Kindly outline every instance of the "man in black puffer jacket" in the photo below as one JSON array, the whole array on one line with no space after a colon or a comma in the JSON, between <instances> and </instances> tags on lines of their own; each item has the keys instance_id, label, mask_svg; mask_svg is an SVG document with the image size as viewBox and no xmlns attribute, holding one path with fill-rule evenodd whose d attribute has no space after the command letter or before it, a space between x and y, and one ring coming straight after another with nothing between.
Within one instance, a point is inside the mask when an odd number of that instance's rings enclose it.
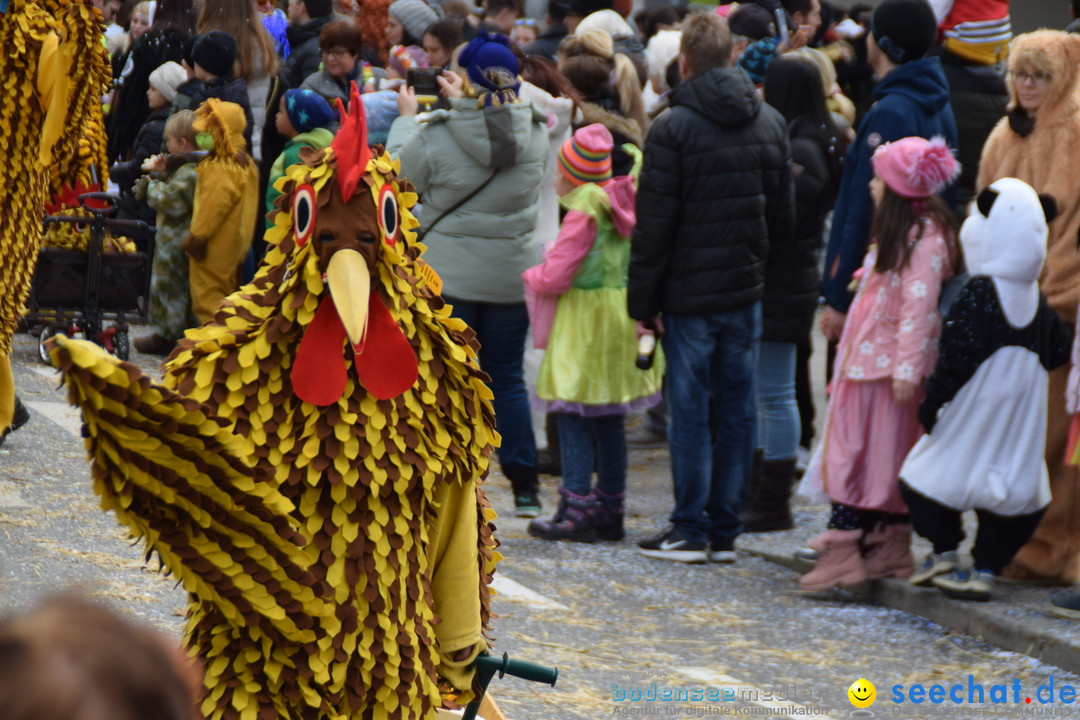
<instances>
[{"instance_id":1,"label":"man in black puffer jacket","mask_svg":"<svg viewBox=\"0 0 1080 720\"><path fill-rule=\"evenodd\" d=\"M671 93L671 108L657 118L647 139L637 204L637 226L633 234L628 289L629 314L639 321L639 329L661 333L667 364L666 398L671 411L669 438L676 503L669 530L638 545L643 555L686 562L734 561L734 540L742 529L739 513L750 473L756 414L754 372L761 329L764 270L771 242L777 252L791 236L795 216L789 143L783 117L759 99L753 85L740 69L731 67L732 36L724 20L711 13L690 16L683 25L679 62L684 81ZM710 433L710 403L715 430Z\"/></svg>"}]
</instances>

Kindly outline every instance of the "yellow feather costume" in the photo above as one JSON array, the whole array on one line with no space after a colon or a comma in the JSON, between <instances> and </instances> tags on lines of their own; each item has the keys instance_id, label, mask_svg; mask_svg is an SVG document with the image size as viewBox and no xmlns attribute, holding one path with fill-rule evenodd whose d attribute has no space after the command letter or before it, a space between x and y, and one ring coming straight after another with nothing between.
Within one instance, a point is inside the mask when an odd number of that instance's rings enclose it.
<instances>
[{"instance_id":1,"label":"yellow feather costume","mask_svg":"<svg viewBox=\"0 0 1080 720\"><path fill-rule=\"evenodd\" d=\"M59 338L53 356L71 388L71 400L83 407L97 490L108 508L158 552L191 594L186 642L205 666L205 717L246 719L433 718L445 691L469 692L472 659L487 646L489 584L497 557L491 510L479 487L498 439L485 378L477 366L475 337L431 288L438 281L419 259L424 247L414 242L411 187L396 177L398 166L386 153L364 160L355 193L340 184L339 147L304 157L310 164L293 166L277 185L284 193L267 238L271 249L253 282L225 300L213 322L188 333L166 366L165 388L154 387L133 368L87 343ZM356 285L335 285L337 257L362 254L371 277L370 314L362 340L337 335L313 361L304 348L331 305L350 329L348 300ZM311 405L296 394L336 373L343 365L345 374L327 402ZM227 512L226 496L243 507L244 516ZM415 373L397 373L414 362Z\"/></svg>"},{"instance_id":2,"label":"yellow feather costume","mask_svg":"<svg viewBox=\"0 0 1080 720\"><path fill-rule=\"evenodd\" d=\"M42 238L43 207L51 192L58 192L63 184L91 183L90 167L94 167L102 181L106 174L104 134L100 98L109 82L108 55L101 42L101 17L88 0L10 0L6 12L0 15L0 79L3 85L0 101L0 222L4 228L0 236L0 365L0 432L9 425L15 399L8 357L13 333L22 314Z\"/></svg>"}]
</instances>

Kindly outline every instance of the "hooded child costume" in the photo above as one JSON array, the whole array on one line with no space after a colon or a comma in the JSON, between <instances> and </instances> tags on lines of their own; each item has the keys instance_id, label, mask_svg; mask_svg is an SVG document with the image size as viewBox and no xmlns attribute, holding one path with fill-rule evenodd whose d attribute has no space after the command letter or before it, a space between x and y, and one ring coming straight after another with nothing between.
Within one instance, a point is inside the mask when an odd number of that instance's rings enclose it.
<instances>
[{"instance_id":1,"label":"hooded child costume","mask_svg":"<svg viewBox=\"0 0 1080 720\"><path fill-rule=\"evenodd\" d=\"M208 156L197 165L198 175L190 233L184 242L184 249L190 257L190 280L192 308L201 323L211 320L225 297L237 288L237 269L251 242L258 211L258 172L253 160L244 148L244 111L239 105L210 98L198 108L194 128L199 135L201 147L212 141Z\"/></svg>"},{"instance_id":2,"label":"hooded child costume","mask_svg":"<svg viewBox=\"0 0 1080 720\"><path fill-rule=\"evenodd\" d=\"M919 418L927 432L912 449L900 471L915 531L934 542L934 553L955 552L964 537L960 513L974 508L979 516L979 532L972 552L975 570L998 574L1034 531L1051 496L1045 454L1049 372L1068 362L1069 332L1039 292L1037 281L1046 256L1047 225L1054 217L1055 203L1018 179L1004 178L983 190L959 234L970 279L949 309L942 332L937 362L927 382L925 397L919 408Z\"/></svg>"}]
</instances>

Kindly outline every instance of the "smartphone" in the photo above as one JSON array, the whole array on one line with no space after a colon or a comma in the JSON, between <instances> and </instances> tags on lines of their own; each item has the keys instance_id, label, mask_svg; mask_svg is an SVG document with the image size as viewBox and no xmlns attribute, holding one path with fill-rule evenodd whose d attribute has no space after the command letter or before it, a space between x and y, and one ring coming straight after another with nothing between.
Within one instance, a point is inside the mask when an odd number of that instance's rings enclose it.
<instances>
[{"instance_id":1,"label":"smartphone","mask_svg":"<svg viewBox=\"0 0 1080 720\"><path fill-rule=\"evenodd\" d=\"M778 44L786 46L789 44L789 36L785 13L784 9L781 6L775 9L775 14L777 25L777 38Z\"/></svg>"},{"instance_id":2,"label":"smartphone","mask_svg":"<svg viewBox=\"0 0 1080 720\"><path fill-rule=\"evenodd\" d=\"M408 68L407 73L407 85L414 89L420 112L427 112L441 108L448 108L448 104L440 94L440 90L436 78L443 72L441 68Z\"/></svg>"}]
</instances>

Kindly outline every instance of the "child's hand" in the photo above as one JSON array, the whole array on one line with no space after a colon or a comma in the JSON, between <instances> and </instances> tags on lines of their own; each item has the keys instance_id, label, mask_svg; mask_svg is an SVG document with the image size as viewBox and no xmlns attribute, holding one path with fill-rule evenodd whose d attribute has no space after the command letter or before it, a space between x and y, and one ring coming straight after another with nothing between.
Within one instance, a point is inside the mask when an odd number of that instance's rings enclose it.
<instances>
[{"instance_id":1,"label":"child's hand","mask_svg":"<svg viewBox=\"0 0 1080 720\"><path fill-rule=\"evenodd\" d=\"M166 167L166 154L163 153L149 157L142 164L141 169L145 172L156 172L161 173L165 171Z\"/></svg>"},{"instance_id":2,"label":"child's hand","mask_svg":"<svg viewBox=\"0 0 1080 720\"><path fill-rule=\"evenodd\" d=\"M197 261L201 261L205 258L206 252L206 239L196 237L189 233L185 237L181 243L181 247L186 254L191 258Z\"/></svg>"},{"instance_id":3,"label":"child's hand","mask_svg":"<svg viewBox=\"0 0 1080 720\"><path fill-rule=\"evenodd\" d=\"M915 394L918 384L906 381L894 379L892 382L892 391L895 402L901 405L906 404L911 401Z\"/></svg>"}]
</instances>

